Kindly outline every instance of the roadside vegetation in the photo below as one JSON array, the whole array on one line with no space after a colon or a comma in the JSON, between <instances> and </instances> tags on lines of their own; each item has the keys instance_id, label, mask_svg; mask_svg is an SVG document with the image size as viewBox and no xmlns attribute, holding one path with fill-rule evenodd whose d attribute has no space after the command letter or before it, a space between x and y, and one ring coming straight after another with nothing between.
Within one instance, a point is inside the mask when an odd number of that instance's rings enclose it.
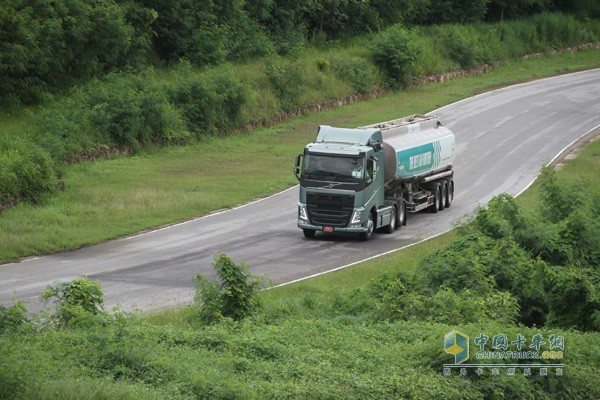
<instances>
[{"instance_id":1,"label":"roadside vegetation","mask_svg":"<svg viewBox=\"0 0 600 400\"><path fill-rule=\"evenodd\" d=\"M525 200L501 194L477 211L473 220L451 233L385 257L310 280L257 293L261 279L249 274L246 266L217 253L213 266L222 279L211 284L198 277L196 304L185 309L169 311L147 317L102 308L102 293L99 285L84 278L52 285L43 295L56 303L39 315L29 316L23 303L0 308L0 398L122 398L126 399L149 398L316 398L421 398L468 399L520 398L543 399L596 399L600 395L597 379L600 356L600 208L600 177L593 172L599 167L600 141L595 142L558 173L546 167ZM529 377L520 367L512 377L503 369L495 376L487 369L480 377L473 368L466 376L442 374L444 364L453 363L453 357L443 351L443 337L454 328L470 336L506 334L511 340L523 335L530 347L536 334L544 338L543 351L553 338L560 337L564 358L541 360L544 364L563 362L560 375L553 366L542 376L535 367ZM492 351L491 340L483 347Z\"/></svg>"}]
</instances>

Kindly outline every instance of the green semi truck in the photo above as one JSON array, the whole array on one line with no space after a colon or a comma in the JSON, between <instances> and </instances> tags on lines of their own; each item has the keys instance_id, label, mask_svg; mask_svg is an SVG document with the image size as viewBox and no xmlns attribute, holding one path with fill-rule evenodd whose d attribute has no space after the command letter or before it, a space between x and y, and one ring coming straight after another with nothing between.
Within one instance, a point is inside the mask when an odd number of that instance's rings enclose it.
<instances>
[{"instance_id":1,"label":"green semi truck","mask_svg":"<svg viewBox=\"0 0 600 400\"><path fill-rule=\"evenodd\" d=\"M316 141L305 146L304 153L296 157L294 172L300 183L300 191L298 207L298 226L307 238L313 238L317 232L337 232L358 233L361 240L369 240L376 229L390 234L407 223L407 212L416 212L427 209L434 213L450 206L454 198L453 161L455 149L454 134L440 122L436 116L413 115L408 117L352 129L320 125Z\"/></svg>"}]
</instances>

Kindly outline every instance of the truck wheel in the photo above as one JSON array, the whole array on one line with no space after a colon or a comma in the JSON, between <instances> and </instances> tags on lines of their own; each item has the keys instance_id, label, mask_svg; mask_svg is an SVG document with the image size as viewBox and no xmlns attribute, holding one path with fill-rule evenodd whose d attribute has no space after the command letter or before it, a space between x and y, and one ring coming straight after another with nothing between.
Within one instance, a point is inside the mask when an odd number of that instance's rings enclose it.
<instances>
[{"instance_id":1,"label":"truck wheel","mask_svg":"<svg viewBox=\"0 0 600 400\"><path fill-rule=\"evenodd\" d=\"M364 241L368 241L371 237L373 233L374 229L374 222L373 217L371 213L369 213L369 215L367 225L368 229L367 232L360 233L359 236L360 240Z\"/></svg>"},{"instance_id":2,"label":"truck wheel","mask_svg":"<svg viewBox=\"0 0 600 400\"><path fill-rule=\"evenodd\" d=\"M434 197L433 199L433 203L429 208L430 212L433 213L437 213L440 209L440 201L442 200L441 195L441 190L440 185L438 182L434 182L430 185L429 189L432 193Z\"/></svg>"},{"instance_id":3,"label":"truck wheel","mask_svg":"<svg viewBox=\"0 0 600 400\"><path fill-rule=\"evenodd\" d=\"M303 229L303 233L306 238L314 238L316 233L316 231L311 229Z\"/></svg>"},{"instance_id":4,"label":"truck wheel","mask_svg":"<svg viewBox=\"0 0 600 400\"><path fill-rule=\"evenodd\" d=\"M388 234L390 234L394 232L397 228L397 215L396 208L397 207L393 206L390 218L390 224L385 227L384 232Z\"/></svg>"},{"instance_id":5,"label":"truck wheel","mask_svg":"<svg viewBox=\"0 0 600 400\"><path fill-rule=\"evenodd\" d=\"M398 209L396 219L397 217L396 225L396 229L399 229L406 224L407 219L406 208L405 202L402 199L398 204Z\"/></svg>"},{"instance_id":6,"label":"truck wheel","mask_svg":"<svg viewBox=\"0 0 600 400\"><path fill-rule=\"evenodd\" d=\"M445 199L445 208L449 208L451 205L453 201L454 191L454 183L452 179L448 179L450 180L447 180L447 191Z\"/></svg>"},{"instance_id":7,"label":"truck wheel","mask_svg":"<svg viewBox=\"0 0 600 400\"><path fill-rule=\"evenodd\" d=\"M444 180L440 182L441 194L440 200L439 207L438 207L440 211L444 209L445 207L448 190L447 182Z\"/></svg>"}]
</instances>

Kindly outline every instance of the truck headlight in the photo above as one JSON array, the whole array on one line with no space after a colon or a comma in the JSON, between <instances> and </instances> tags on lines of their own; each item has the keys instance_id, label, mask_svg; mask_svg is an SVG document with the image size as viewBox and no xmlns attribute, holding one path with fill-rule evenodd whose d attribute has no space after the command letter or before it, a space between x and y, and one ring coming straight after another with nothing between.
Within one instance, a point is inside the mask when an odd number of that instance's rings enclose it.
<instances>
[{"instance_id":1,"label":"truck headlight","mask_svg":"<svg viewBox=\"0 0 600 400\"><path fill-rule=\"evenodd\" d=\"M307 221L308 221L307 213L305 208L302 204L298 203L299 220L300 219Z\"/></svg>"},{"instance_id":2,"label":"truck headlight","mask_svg":"<svg viewBox=\"0 0 600 400\"><path fill-rule=\"evenodd\" d=\"M356 224L360 223L362 213L364 210L364 208L362 207L355 210L351 219L351 224Z\"/></svg>"}]
</instances>

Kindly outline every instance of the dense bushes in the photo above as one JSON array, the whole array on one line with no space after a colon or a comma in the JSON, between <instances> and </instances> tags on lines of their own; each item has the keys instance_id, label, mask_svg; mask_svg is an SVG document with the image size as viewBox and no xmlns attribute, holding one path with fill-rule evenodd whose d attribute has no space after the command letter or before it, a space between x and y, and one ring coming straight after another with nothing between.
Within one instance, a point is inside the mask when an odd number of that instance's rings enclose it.
<instances>
[{"instance_id":1,"label":"dense bushes","mask_svg":"<svg viewBox=\"0 0 600 400\"><path fill-rule=\"evenodd\" d=\"M398 276L386 276L374 284L370 293L377 298L377 304L383 318L390 319L425 320L455 324L493 320L505 323L513 321L536 326L547 326L585 330L600 330L600 216L594 206L599 200L596 195L582 188L569 187L563 182L559 182L550 169L545 169L540 177L541 207L537 214L526 213L509 195L501 195L491 200L487 207L480 209L472 222L461 229L462 234L450 245L422 261L414 277ZM572 195L583 191L588 197ZM571 205L564 209L564 200ZM550 214L549 209L557 211Z\"/></svg>"},{"instance_id":2,"label":"dense bushes","mask_svg":"<svg viewBox=\"0 0 600 400\"><path fill-rule=\"evenodd\" d=\"M188 64L182 63L177 70L177 81L163 89L167 94L171 103L178 109L185 121L189 131L194 133L195 137L199 138L239 126L245 122L242 116L242 110L248 100L248 86L237 77L230 70L224 69L215 70L204 74L198 74L193 72Z\"/></svg>"},{"instance_id":3,"label":"dense bushes","mask_svg":"<svg viewBox=\"0 0 600 400\"><path fill-rule=\"evenodd\" d=\"M183 58L198 66L219 64L226 60L242 61L252 57L262 56L273 51L273 44L267 36L264 26L250 16L243 7L241 2L228 1L224 2L180 0L167 3L154 0L140 0L145 6L157 11L158 17L152 26L156 32L154 47L162 59L169 62L178 61Z\"/></svg>"},{"instance_id":4,"label":"dense bushes","mask_svg":"<svg viewBox=\"0 0 600 400\"><path fill-rule=\"evenodd\" d=\"M37 145L26 139L0 136L0 210L13 205L20 201L25 200L38 202L45 193L55 191L58 187L58 180L53 161L47 152Z\"/></svg>"},{"instance_id":5,"label":"dense bushes","mask_svg":"<svg viewBox=\"0 0 600 400\"><path fill-rule=\"evenodd\" d=\"M68 161L105 154L112 148L122 148L134 150L145 144L161 144L184 141L189 135L186 131L184 121L161 88L153 84L152 79L148 74L132 75L111 74L101 80L94 80L72 91L70 96L54 103L42 112L36 121L33 136L36 141L43 143L55 160Z\"/></svg>"},{"instance_id":6,"label":"dense bushes","mask_svg":"<svg viewBox=\"0 0 600 400\"><path fill-rule=\"evenodd\" d=\"M146 64L146 53L151 43L151 24L156 15L152 10L141 8L131 1L120 5L113 1L85 2L78 0L64 0L53 2L33 0L2 2L0 9L0 82L1 102L32 104L39 102L48 90L65 87L70 84L117 68L142 66Z\"/></svg>"},{"instance_id":7,"label":"dense bushes","mask_svg":"<svg viewBox=\"0 0 600 400\"><path fill-rule=\"evenodd\" d=\"M154 72L150 70L138 75L111 74L100 80L96 79L73 90L69 96L47 108L35 121L34 140L44 143L53 158L62 161L106 155L110 149L117 148L134 152L142 146L150 144L161 145L186 142L193 137L199 138L241 124L241 107L246 103L246 87L231 74L220 72L209 75L186 73L183 68L178 70L177 81L167 86L157 80Z\"/></svg>"},{"instance_id":8,"label":"dense bushes","mask_svg":"<svg viewBox=\"0 0 600 400\"><path fill-rule=\"evenodd\" d=\"M378 76L377 69L365 59L360 57L334 57L331 63L331 67L337 77L343 81L349 83L354 91L360 94L366 94L371 92L377 88L378 80Z\"/></svg>"},{"instance_id":9,"label":"dense bushes","mask_svg":"<svg viewBox=\"0 0 600 400\"><path fill-rule=\"evenodd\" d=\"M523 56L600 40L600 24L595 21L582 22L572 16L546 13L536 15L526 19L492 24L479 23L463 25L451 25L422 26L408 30L400 25L393 26L374 36L370 44L372 61L386 76L388 84L393 87L403 86L410 83L412 79L428 74L445 72L456 69L467 69Z\"/></svg>"},{"instance_id":10,"label":"dense bushes","mask_svg":"<svg viewBox=\"0 0 600 400\"><path fill-rule=\"evenodd\" d=\"M198 67L220 64L225 61L241 61L274 53L285 54L311 40L318 43L380 31L391 25L402 24L407 26L448 23L478 23L485 19L493 21L521 17L539 12L558 11L570 12L584 18L600 17L600 7L592 1L566 2L559 0L531 0L526 2L499 0L408 0L398 1L364 0L359 2L346 0L301 2L285 0L265 0L256 2L193 0L179 0L166 3L155 0L111 0L92 2L77 0L58 0L50 3L38 0L16 0L0 4L0 74L3 78L0 83L0 104L32 104L40 102L47 94L109 71L137 69L153 63L175 63L185 58ZM562 35L561 29L549 29L546 33ZM547 44L554 39L540 37Z\"/></svg>"},{"instance_id":11,"label":"dense bushes","mask_svg":"<svg viewBox=\"0 0 600 400\"><path fill-rule=\"evenodd\" d=\"M288 111L298 108L300 96L306 91L305 82L305 75L301 64L295 59L288 60L281 57L270 57L265 64L265 72L269 82L281 104L281 110Z\"/></svg>"},{"instance_id":12,"label":"dense bushes","mask_svg":"<svg viewBox=\"0 0 600 400\"><path fill-rule=\"evenodd\" d=\"M392 87L399 87L407 84L415 62L418 56L418 51L414 46L409 34L402 26L394 26L377 36L372 45L372 55L375 65L386 74L388 84Z\"/></svg>"}]
</instances>

